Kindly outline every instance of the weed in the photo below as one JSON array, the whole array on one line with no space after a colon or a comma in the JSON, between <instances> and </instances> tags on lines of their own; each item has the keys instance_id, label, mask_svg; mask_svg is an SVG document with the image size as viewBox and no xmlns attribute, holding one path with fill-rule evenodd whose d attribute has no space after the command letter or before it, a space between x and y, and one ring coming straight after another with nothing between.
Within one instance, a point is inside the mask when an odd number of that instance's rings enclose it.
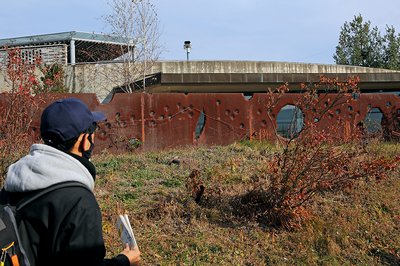
<instances>
[{"instance_id":1,"label":"weed","mask_svg":"<svg viewBox=\"0 0 400 266\"><path fill-rule=\"evenodd\" d=\"M103 173L96 182L101 182L102 177L108 180L106 187L96 187L96 191L107 189L108 193L98 193L97 197L104 214L103 219L107 225L105 235L106 244L113 255L121 249L112 227L115 215L122 209L130 215L135 234L143 255L143 265L320 265L376 265L399 256L400 236L397 229L400 212L398 172L393 172L378 183L373 179L356 179L352 186L340 191L329 189L315 194L314 198L306 205L309 213L308 219L303 221L297 228L286 230L260 223L254 216L244 214L252 209L241 203L242 196L252 189L253 185L265 170L266 164L278 150L271 149L269 145L256 144L252 147L235 144L225 147L205 148L195 149L191 148L158 153L109 156L94 156L95 164L103 164L112 158L120 163L115 172L111 163L109 173L105 167ZM395 154L397 144L384 144L380 149L379 144L370 144L365 147L368 151L374 150L370 158L367 151L359 160L355 157L354 164L376 158L387 158L385 149ZM196 204L194 189L202 185L205 187L201 200ZM357 147L350 143L336 148L351 151ZM237 172L250 177L251 181L242 181L236 177ZM178 157L182 160L180 165L169 164L170 158ZM146 167L149 177L140 170L140 179L135 178L136 170ZM169 179L181 181L181 185L165 185ZM208 169L218 169L225 172L222 177ZM228 166L236 159L244 160L233 167ZM194 166L195 170L192 179L188 177ZM135 180L140 180L140 187L134 186ZM248 162L253 160L257 162L250 167ZM156 177L151 173L159 173ZM106 174L111 173L111 179Z\"/></svg>"},{"instance_id":2,"label":"weed","mask_svg":"<svg viewBox=\"0 0 400 266\"><path fill-rule=\"evenodd\" d=\"M180 180L176 178L170 178L172 179L168 179L164 181L162 181L162 184L167 187L173 188L174 187L179 187L183 185L183 182Z\"/></svg>"}]
</instances>

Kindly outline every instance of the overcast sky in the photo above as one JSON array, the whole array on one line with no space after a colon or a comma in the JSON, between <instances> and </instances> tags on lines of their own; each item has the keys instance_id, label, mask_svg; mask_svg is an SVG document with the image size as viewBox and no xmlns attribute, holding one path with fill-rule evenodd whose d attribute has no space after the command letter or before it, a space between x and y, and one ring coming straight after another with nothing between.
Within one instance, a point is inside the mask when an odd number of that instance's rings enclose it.
<instances>
[{"instance_id":1,"label":"overcast sky","mask_svg":"<svg viewBox=\"0 0 400 266\"><path fill-rule=\"evenodd\" d=\"M161 40L165 50L162 56L162 60L186 60L186 54L182 43L189 39L192 43L191 60L241 60L298 62L330 64L334 62L332 57L335 51L341 26L347 21L351 21L355 15L360 14L374 26L377 26L384 35L386 25L393 25L400 33L400 0L259 0L154 0L160 20ZM106 0L0 0L0 39L6 38L72 31L104 33L106 29L102 16L110 11Z\"/></svg>"}]
</instances>

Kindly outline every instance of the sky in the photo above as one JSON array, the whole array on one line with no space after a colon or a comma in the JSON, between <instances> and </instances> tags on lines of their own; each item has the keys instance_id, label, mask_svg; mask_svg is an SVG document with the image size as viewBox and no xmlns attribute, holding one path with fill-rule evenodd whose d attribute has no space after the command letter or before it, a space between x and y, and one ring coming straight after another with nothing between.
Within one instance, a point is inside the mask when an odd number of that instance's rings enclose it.
<instances>
[{"instance_id":1,"label":"sky","mask_svg":"<svg viewBox=\"0 0 400 266\"><path fill-rule=\"evenodd\" d=\"M400 33L400 0L274 0L153 0L159 17L161 38L160 42L163 47L162 60L186 60L186 52L183 48L184 41L189 40L193 44L189 60L234 60L300 62L309 63L334 64L333 56L341 28L346 21L350 22L356 15L361 14L365 21L371 21L371 26L377 26L383 36L387 24L394 27ZM73 31L108 33L103 17L110 12L109 0L0 0L0 39L7 38Z\"/></svg>"}]
</instances>

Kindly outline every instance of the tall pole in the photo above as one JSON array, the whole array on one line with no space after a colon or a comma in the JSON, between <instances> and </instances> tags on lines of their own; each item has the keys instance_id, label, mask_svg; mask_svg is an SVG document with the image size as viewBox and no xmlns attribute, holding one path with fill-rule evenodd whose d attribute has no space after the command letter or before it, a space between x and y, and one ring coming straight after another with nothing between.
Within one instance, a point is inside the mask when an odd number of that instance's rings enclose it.
<instances>
[{"instance_id":1,"label":"tall pole","mask_svg":"<svg viewBox=\"0 0 400 266\"><path fill-rule=\"evenodd\" d=\"M187 61L189 61L189 54L191 50L191 42L189 41L184 41L184 49L186 50L187 54Z\"/></svg>"}]
</instances>

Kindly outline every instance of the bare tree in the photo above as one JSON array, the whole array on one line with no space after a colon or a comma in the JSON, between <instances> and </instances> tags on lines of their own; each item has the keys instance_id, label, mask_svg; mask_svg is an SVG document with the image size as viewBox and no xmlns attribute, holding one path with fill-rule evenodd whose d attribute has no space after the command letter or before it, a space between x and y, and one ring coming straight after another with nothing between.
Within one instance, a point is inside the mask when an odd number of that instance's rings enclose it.
<instances>
[{"instance_id":1,"label":"bare tree","mask_svg":"<svg viewBox=\"0 0 400 266\"><path fill-rule=\"evenodd\" d=\"M122 88L125 92L132 92L139 87L145 92L146 86L146 77L150 69L158 59L161 53L159 21L155 7L150 0L110 0L108 3L111 8L111 12L103 17L110 30L110 34L120 37L124 41L124 45L121 45L121 49L125 52L120 58L124 63L121 69L124 81ZM143 80L142 84L136 85L138 80Z\"/></svg>"}]
</instances>

